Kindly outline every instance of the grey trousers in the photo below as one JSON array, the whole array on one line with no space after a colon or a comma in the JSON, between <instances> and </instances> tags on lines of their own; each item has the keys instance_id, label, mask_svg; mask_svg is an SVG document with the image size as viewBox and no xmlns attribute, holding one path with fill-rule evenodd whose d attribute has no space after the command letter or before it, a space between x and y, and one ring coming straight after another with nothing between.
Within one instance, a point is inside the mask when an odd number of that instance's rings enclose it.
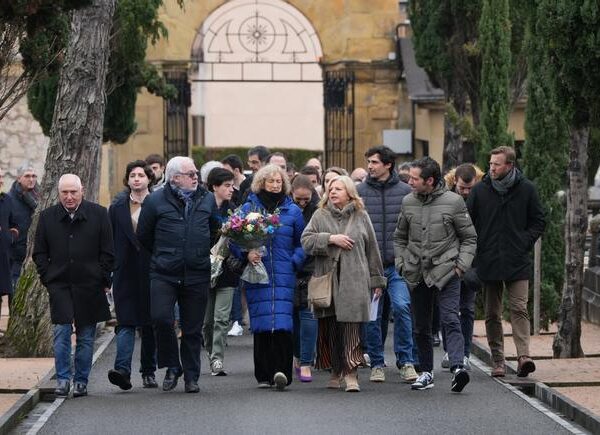
<instances>
[{"instance_id":1,"label":"grey trousers","mask_svg":"<svg viewBox=\"0 0 600 435\"><path fill-rule=\"evenodd\" d=\"M210 289L204 319L203 330L204 346L210 357L211 362L218 360L223 361L224 357L224 350L226 343L230 315L235 287L224 287L216 289Z\"/></svg>"},{"instance_id":2,"label":"grey trousers","mask_svg":"<svg viewBox=\"0 0 600 435\"><path fill-rule=\"evenodd\" d=\"M527 309L529 285L527 280L509 281L508 282L502 281L484 282L485 300L485 320L487 340L492 354L493 361L498 362L504 361L504 339L502 323L502 315L503 309L502 296L505 285L508 293L509 305L513 339L517 350L517 356L529 355L530 323Z\"/></svg>"}]
</instances>

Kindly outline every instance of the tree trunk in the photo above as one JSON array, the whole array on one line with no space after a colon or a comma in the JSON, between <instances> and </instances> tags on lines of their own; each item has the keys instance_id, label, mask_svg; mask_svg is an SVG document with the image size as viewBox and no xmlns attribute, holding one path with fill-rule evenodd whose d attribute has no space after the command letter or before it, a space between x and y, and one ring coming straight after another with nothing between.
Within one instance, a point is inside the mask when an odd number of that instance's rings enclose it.
<instances>
[{"instance_id":1,"label":"tree trunk","mask_svg":"<svg viewBox=\"0 0 600 435\"><path fill-rule=\"evenodd\" d=\"M67 173L77 174L83 182L85 198L94 202L98 195L99 163L99 152L102 139L105 104L105 82L110 51L109 40L116 0L93 0L92 5L73 12L70 35L65 62L61 71L48 151L45 164L45 172L41 187L40 200L28 235L28 257L23 267L22 276L17 286L7 334L12 345L24 356L47 356L52 354L52 333L47 292L39 280L31 257L34 235L38 220L39 212L56 203L58 199L57 183L61 175Z\"/></svg>"},{"instance_id":2,"label":"tree trunk","mask_svg":"<svg viewBox=\"0 0 600 435\"><path fill-rule=\"evenodd\" d=\"M580 343L581 331L581 302L583 282L584 255L585 241L588 226L587 211L587 150L589 138L589 128L573 129L570 133L570 160L568 168L568 181L567 206L565 230L565 281L559 315L559 328L553 343L553 353L555 358L577 358L585 356Z\"/></svg>"},{"instance_id":3,"label":"tree trunk","mask_svg":"<svg viewBox=\"0 0 600 435\"><path fill-rule=\"evenodd\" d=\"M443 162L443 173L465 162L463 144L463 132L461 128L461 123L466 111L466 103L464 95L457 94L456 98L449 100L446 104L446 112L444 122L444 139Z\"/></svg>"}]
</instances>

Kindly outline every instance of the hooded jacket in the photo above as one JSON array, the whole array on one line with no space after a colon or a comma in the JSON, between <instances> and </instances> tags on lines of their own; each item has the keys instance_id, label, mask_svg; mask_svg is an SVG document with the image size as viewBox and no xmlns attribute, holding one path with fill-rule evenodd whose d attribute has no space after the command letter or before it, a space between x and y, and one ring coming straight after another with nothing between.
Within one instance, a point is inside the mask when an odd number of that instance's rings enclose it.
<instances>
[{"instance_id":1,"label":"hooded jacket","mask_svg":"<svg viewBox=\"0 0 600 435\"><path fill-rule=\"evenodd\" d=\"M304 258L304 252L301 246L300 238L304 229L304 222L301 210L292 200L289 196L285 196L278 208L281 226L276 229L273 235L267 243L265 253L261 259L269 275L269 284L261 284L245 283L247 301L251 324L251 328L254 333L281 331L291 332L293 328L293 314L294 292L296 281L296 272L302 269ZM254 210L264 210L265 208L256 194L250 191L247 202L240 209L244 214ZM232 242L231 251L242 260L248 255Z\"/></svg>"},{"instance_id":2,"label":"hooded jacket","mask_svg":"<svg viewBox=\"0 0 600 435\"><path fill-rule=\"evenodd\" d=\"M427 195L412 193L404 198L401 212L394 235L394 243L397 269L402 275L412 290L423 280L428 287L436 287L441 290L455 274L454 268L457 267L464 272L470 267L476 250L477 236L464 201L460 195L448 191L442 180L435 189Z\"/></svg>"}]
</instances>

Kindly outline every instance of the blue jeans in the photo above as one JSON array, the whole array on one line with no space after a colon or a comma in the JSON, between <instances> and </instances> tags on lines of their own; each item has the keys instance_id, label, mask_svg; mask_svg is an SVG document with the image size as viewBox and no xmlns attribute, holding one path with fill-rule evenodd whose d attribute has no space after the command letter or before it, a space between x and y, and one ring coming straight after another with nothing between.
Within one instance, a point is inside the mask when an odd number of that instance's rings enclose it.
<instances>
[{"instance_id":1,"label":"blue jeans","mask_svg":"<svg viewBox=\"0 0 600 435\"><path fill-rule=\"evenodd\" d=\"M114 367L115 369L123 371L129 375L131 374L131 365L134 348L136 327L132 326L118 326L116 329L117 338L116 343L117 350ZM156 347L153 328L152 326L144 326L140 328L142 333L141 342L140 360L141 364L140 372L144 375L152 375L156 370Z\"/></svg>"},{"instance_id":2,"label":"blue jeans","mask_svg":"<svg viewBox=\"0 0 600 435\"><path fill-rule=\"evenodd\" d=\"M363 324L362 339L363 351L369 355L370 363L372 368L380 367L384 367L385 362L384 359L384 351L382 342L381 327L381 322L383 307L383 294L379 301L377 309L377 319Z\"/></svg>"},{"instance_id":3,"label":"blue jeans","mask_svg":"<svg viewBox=\"0 0 600 435\"><path fill-rule=\"evenodd\" d=\"M230 318L232 323L236 321L242 326L242 313L241 290L241 284L236 287L234 292L231 311Z\"/></svg>"},{"instance_id":4,"label":"blue jeans","mask_svg":"<svg viewBox=\"0 0 600 435\"><path fill-rule=\"evenodd\" d=\"M75 383L81 383L87 385L92 365L96 325L92 324L77 328L76 333L76 347L74 359L74 368L75 374L73 379ZM70 381L72 373L71 362L71 352L72 348L71 344L72 324L54 324L54 349L56 374L57 380Z\"/></svg>"},{"instance_id":5,"label":"blue jeans","mask_svg":"<svg viewBox=\"0 0 600 435\"><path fill-rule=\"evenodd\" d=\"M385 269L385 275L388 281L386 292L388 292L391 304L391 308L394 318L394 350L398 364L413 364L418 361L417 350L413 345L412 328L412 321L410 295L407 285L397 272L392 264ZM364 338L365 340L364 351L369 354L371 362L371 367L384 367L384 350L383 346L381 320L384 302L383 296L379 303L378 309L377 320L366 323Z\"/></svg>"},{"instance_id":6,"label":"blue jeans","mask_svg":"<svg viewBox=\"0 0 600 435\"><path fill-rule=\"evenodd\" d=\"M296 308L294 311L294 325L293 329L294 347L294 354L300 361L300 366L309 366L313 364L315 357L315 353L318 330L318 321L314 316L312 312L309 308Z\"/></svg>"},{"instance_id":7,"label":"blue jeans","mask_svg":"<svg viewBox=\"0 0 600 435\"><path fill-rule=\"evenodd\" d=\"M393 265L385 268L385 275L387 279L387 291L389 295L391 304L391 308L394 320L394 350L396 357L396 361L400 364L413 364L418 361L417 351L413 344L413 340L411 304L411 298L409 290L404 280L398 273Z\"/></svg>"},{"instance_id":8,"label":"blue jeans","mask_svg":"<svg viewBox=\"0 0 600 435\"><path fill-rule=\"evenodd\" d=\"M461 282L460 299L460 321L464 342L464 356L470 357L470 351L472 340L474 324L475 310L476 290L470 287L463 282ZM446 352L447 350L447 345L446 332L444 328L442 328L443 347Z\"/></svg>"}]
</instances>

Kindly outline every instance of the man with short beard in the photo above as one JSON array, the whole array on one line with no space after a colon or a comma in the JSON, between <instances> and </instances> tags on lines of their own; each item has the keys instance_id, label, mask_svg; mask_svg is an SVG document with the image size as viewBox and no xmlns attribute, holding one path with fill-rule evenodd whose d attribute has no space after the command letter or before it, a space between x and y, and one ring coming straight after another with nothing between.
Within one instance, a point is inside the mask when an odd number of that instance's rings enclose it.
<instances>
[{"instance_id":1,"label":"man with short beard","mask_svg":"<svg viewBox=\"0 0 600 435\"><path fill-rule=\"evenodd\" d=\"M486 333L493 360L492 377L505 377L504 338L502 324L503 301L502 294L505 287L507 291L510 309L512 331L518 358L517 376L525 377L536 369L529 351L530 324L527 307L529 288L529 281L532 271L530 254L536 241L543 233L545 226L545 216L535 185L524 176L515 166L516 154L514 148L502 146L490 151L489 172L472 190L467 200L467 206L478 235L477 255L474 263L479 277L484 283L486 326Z\"/></svg>"}]
</instances>

